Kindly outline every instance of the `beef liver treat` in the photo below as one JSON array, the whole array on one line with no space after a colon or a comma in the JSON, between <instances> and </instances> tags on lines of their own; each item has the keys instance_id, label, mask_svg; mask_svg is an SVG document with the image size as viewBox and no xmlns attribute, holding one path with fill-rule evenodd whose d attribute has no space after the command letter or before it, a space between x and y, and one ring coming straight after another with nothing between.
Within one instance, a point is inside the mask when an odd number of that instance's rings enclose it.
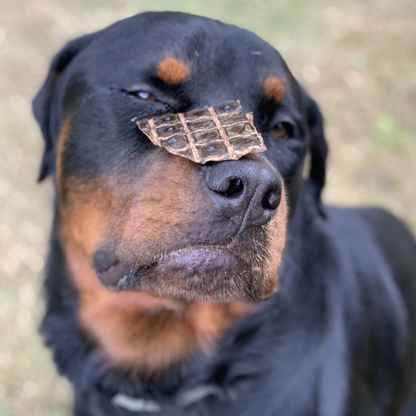
<instances>
[{"instance_id":1,"label":"beef liver treat","mask_svg":"<svg viewBox=\"0 0 416 416\"><path fill-rule=\"evenodd\" d=\"M151 140L153 144L161 147L173 154L188 158L194 162L203 164L210 161L236 160L247 154L262 152L266 150L263 139L254 126L252 113L243 114L239 100L211 107L194 110L184 113L171 114L144 120L137 121L138 128Z\"/></svg>"}]
</instances>

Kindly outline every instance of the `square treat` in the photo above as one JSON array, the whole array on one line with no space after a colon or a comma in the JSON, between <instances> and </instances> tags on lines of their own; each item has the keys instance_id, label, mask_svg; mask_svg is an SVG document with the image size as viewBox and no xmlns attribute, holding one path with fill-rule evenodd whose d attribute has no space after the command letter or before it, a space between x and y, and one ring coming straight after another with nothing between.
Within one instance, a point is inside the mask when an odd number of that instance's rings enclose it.
<instances>
[{"instance_id":1,"label":"square treat","mask_svg":"<svg viewBox=\"0 0 416 416\"><path fill-rule=\"evenodd\" d=\"M254 127L252 113L243 114L239 100L211 107L194 110L184 113L170 114L145 120L141 120L137 122L139 128L154 144L163 148L173 154L187 158L194 162L203 164L210 161L236 160L247 154L262 152L266 150L263 139Z\"/></svg>"}]
</instances>

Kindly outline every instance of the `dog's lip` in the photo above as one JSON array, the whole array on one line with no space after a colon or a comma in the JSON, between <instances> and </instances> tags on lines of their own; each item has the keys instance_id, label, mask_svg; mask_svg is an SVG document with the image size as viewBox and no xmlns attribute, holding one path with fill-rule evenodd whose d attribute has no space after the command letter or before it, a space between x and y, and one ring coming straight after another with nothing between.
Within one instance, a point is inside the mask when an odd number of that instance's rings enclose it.
<instances>
[{"instance_id":1,"label":"dog's lip","mask_svg":"<svg viewBox=\"0 0 416 416\"><path fill-rule=\"evenodd\" d=\"M104 285L110 288L116 288L123 284L128 279L138 280L141 274L147 270L154 269L161 273L169 273L169 271L182 269L190 274L193 270L200 273L207 269L235 267L243 261L234 254L225 246L216 246L203 245L199 246L184 247L159 254L152 259L148 264L130 265L119 260L112 251L103 250L97 253L94 260L97 276Z\"/></svg>"},{"instance_id":2,"label":"dog's lip","mask_svg":"<svg viewBox=\"0 0 416 416\"><path fill-rule=\"evenodd\" d=\"M186 253L192 254L198 252L203 253L201 252L210 253L218 253L222 252L232 254L227 246L202 245L198 245L194 246L188 246L176 249L166 252L160 254L154 258L152 264L172 258L174 258Z\"/></svg>"},{"instance_id":3,"label":"dog's lip","mask_svg":"<svg viewBox=\"0 0 416 416\"><path fill-rule=\"evenodd\" d=\"M261 272L261 267L252 266L245 260L233 252L227 246L215 246L203 245L201 246L194 246L176 249L168 252L162 253L155 257L152 262L142 265L136 267L132 266L129 271L116 284L110 285L117 290L130 290L139 285L142 275L149 272L154 273L160 276L178 272L184 273L187 275L203 275L211 272L216 271L225 275L240 268L249 269L256 274Z\"/></svg>"},{"instance_id":4,"label":"dog's lip","mask_svg":"<svg viewBox=\"0 0 416 416\"><path fill-rule=\"evenodd\" d=\"M227 266L226 262L241 262L242 260L225 247L217 246L200 246L198 247L189 247L176 250L160 255L152 265L153 267L162 266L172 266L176 265L180 267L186 267L190 269L202 263L212 262L210 264L218 267L223 266Z\"/></svg>"}]
</instances>

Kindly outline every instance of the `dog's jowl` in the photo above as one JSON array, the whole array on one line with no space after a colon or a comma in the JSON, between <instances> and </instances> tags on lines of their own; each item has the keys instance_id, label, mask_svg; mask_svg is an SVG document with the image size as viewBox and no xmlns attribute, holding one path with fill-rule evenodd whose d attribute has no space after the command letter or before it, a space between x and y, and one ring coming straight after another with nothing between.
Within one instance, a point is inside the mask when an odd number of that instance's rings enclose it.
<instances>
[{"instance_id":1,"label":"dog's jowl","mask_svg":"<svg viewBox=\"0 0 416 416\"><path fill-rule=\"evenodd\" d=\"M157 413L163 415L401 416L416 393L416 244L402 223L380 208L332 208L321 201L327 151L322 116L318 107L293 77L279 53L251 32L205 18L177 13L146 13L121 21L102 31L70 41L57 55L33 106L46 143L39 180L52 175L56 194L50 253L45 288L48 307L40 329L61 373L73 383L75 416L124 415ZM173 144L156 147L136 125L139 121L198 114L213 111L213 119L198 119L198 128L192 133L190 121L165 128L185 128L184 145L219 153L217 159L184 158L172 151ZM250 130L265 146L259 154L245 148L245 130L226 136L233 119L215 116L215 106L240 101L243 114L252 113ZM246 152L239 158L233 158L232 139ZM308 152L311 160L309 172L302 176ZM209 142L217 132L225 140ZM231 154L222 159L224 142Z\"/></svg>"}]
</instances>

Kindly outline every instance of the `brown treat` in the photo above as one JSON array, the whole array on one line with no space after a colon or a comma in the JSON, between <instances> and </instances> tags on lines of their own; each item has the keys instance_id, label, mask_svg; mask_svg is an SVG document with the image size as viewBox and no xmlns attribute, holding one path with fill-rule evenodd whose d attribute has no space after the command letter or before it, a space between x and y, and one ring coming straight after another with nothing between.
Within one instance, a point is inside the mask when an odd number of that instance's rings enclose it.
<instances>
[{"instance_id":1,"label":"brown treat","mask_svg":"<svg viewBox=\"0 0 416 416\"><path fill-rule=\"evenodd\" d=\"M210 161L236 160L247 154L262 152L266 150L263 139L254 126L252 113L243 114L239 100L212 107L194 110L184 113L170 114L136 122L139 128L154 144L161 147L173 154L188 158L194 162L203 164Z\"/></svg>"}]
</instances>

